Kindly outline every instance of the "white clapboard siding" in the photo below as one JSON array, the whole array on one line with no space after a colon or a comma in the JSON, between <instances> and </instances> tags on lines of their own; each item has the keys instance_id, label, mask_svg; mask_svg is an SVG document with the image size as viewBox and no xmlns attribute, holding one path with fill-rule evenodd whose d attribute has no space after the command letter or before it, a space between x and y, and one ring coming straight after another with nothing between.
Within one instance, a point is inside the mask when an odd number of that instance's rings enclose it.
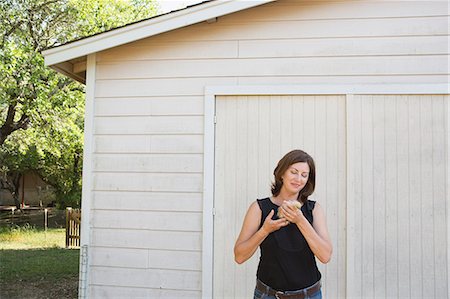
<instances>
[{"instance_id":1,"label":"white clapboard siding","mask_svg":"<svg viewBox=\"0 0 450 299\"><path fill-rule=\"evenodd\" d=\"M92 245L98 247L131 248L165 250L184 250L197 251L201 250L201 232L162 231L142 230L110 229L93 228Z\"/></svg>"},{"instance_id":2,"label":"white clapboard siding","mask_svg":"<svg viewBox=\"0 0 450 299\"><path fill-rule=\"evenodd\" d=\"M185 251L163 250L136 249L122 248L95 247L92 250L93 266L121 267L124 268L139 268L146 269L146 268L159 269L193 271L197 271L201 270L201 252L197 251Z\"/></svg>"},{"instance_id":3,"label":"white clapboard siding","mask_svg":"<svg viewBox=\"0 0 450 299\"><path fill-rule=\"evenodd\" d=\"M97 247L93 247L91 250L92 266L122 267L123 268L138 268L145 269L149 267L149 258L147 249L140 249L118 248Z\"/></svg>"},{"instance_id":4,"label":"white clapboard siding","mask_svg":"<svg viewBox=\"0 0 450 299\"><path fill-rule=\"evenodd\" d=\"M422 17L439 15L443 15L447 8L446 1L435 1L434 5L430 5L425 1L369 1L328 1L316 0L312 1L296 0L284 0L278 2L270 3L263 6L258 9L248 10L245 14L245 19L238 14L231 14L224 17L228 22L242 23L243 19L247 22L270 21L314 20L335 19L370 18L407 17ZM299 8L301 11L294 11ZM404 9L407 4L408 9Z\"/></svg>"},{"instance_id":5,"label":"white clapboard siding","mask_svg":"<svg viewBox=\"0 0 450 299\"><path fill-rule=\"evenodd\" d=\"M201 230L202 218L200 213L190 212L176 212L168 211L164 212L160 211L127 211L95 210L93 213L93 218L92 227L97 228L138 229L146 229L166 231L191 231L200 232Z\"/></svg>"},{"instance_id":6,"label":"white clapboard siding","mask_svg":"<svg viewBox=\"0 0 450 299\"><path fill-rule=\"evenodd\" d=\"M173 290L156 288L156 289L143 288L129 287L123 287L98 285L93 285L91 288L91 298L115 298L119 299L126 298L157 298L180 299L186 299L201 298L201 291L183 290Z\"/></svg>"},{"instance_id":7,"label":"white clapboard siding","mask_svg":"<svg viewBox=\"0 0 450 299\"><path fill-rule=\"evenodd\" d=\"M348 249L350 262L348 270L349 298L447 298L446 226L447 222L445 211L447 197L445 188L446 184L446 132L448 96L355 96L348 102L349 120L348 124L349 144L352 148L352 157L348 162L348 171L351 189L348 193L350 197L349 208L353 210L347 224L354 228L354 234L349 235L350 241L354 246Z\"/></svg>"},{"instance_id":8,"label":"white clapboard siding","mask_svg":"<svg viewBox=\"0 0 450 299\"><path fill-rule=\"evenodd\" d=\"M203 136L199 134L196 135L192 134L178 135L180 134L166 135L151 135L147 134L135 135L94 135L94 147L96 153L121 153L125 154L146 153L184 154L182 153L190 154L203 153Z\"/></svg>"},{"instance_id":9,"label":"white clapboard siding","mask_svg":"<svg viewBox=\"0 0 450 299\"><path fill-rule=\"evenodd\" d=\"M393 37L366 38L362 37L357 39L353 38L307 39L265 40L250 40L240 41L239 46L239 58L264 57L302 57L369 56L373 59L372 56L389 55L410 55L413 47L415 55L421 55L448 54L448 36L397 36Z\"/></svg>"},{"instance_id":10,"label":"white clapboard siding","mask_svg":"<svg viewBox=\"0 0 450 299\"><path fill-rule=\"evenodd\" d=\"M362 18L346 19L304 20L280 22L279 21L255 22L247 22L243 21L239 23L229 24L219 18L217 23L211 24L207 26L203 24L195 25L174 31L173 34L165 34L154 38L156 42L167 41L213 41L236 40L261 39L324 38L363 37L396 36L429 35L444 35L448 33L446 27L449 18L442 14L425 17L395 18L382 18L366 19ZM399 0L398 5L405 7ZM189 33L195 33L195 35L189 37ZM240 17L245 18L245 14ZM288 8L292 11L294 8ZM322 9L326 9L325 5ZM297 11L300 11L300 6Z\"/></svg>"},{"instance_id":11,"label":"white clapboard siding","mask_svg":"<svg viewBox=\"0 0 450 299\"><path fill-rule=\"evenodd\" d=\"M320 267L324 276L323 282L326 287L327 299L336 296L345 296L345 130L345 97L341 96L229 96L216 99L217 124L216 129L216 151L214 241L214 298L250 298L254 286L258 253L249 261L242 265L235 264L232 250L248 206L258 198L270 196L270 184L273 177L272 173L279 159L286 153L295 148L304 149L315 158L317 171L317 189L313 196L325 209L331 236L335 247L333 259L329 265Z\"/></svg>"},{"instance_id":12,"label":"white clapboard siding","mask_svg":"<svg viewBox=\"0 0 450 299\"><path fill-rule=\"evenodd\" d=\"M173 191L180 192L202 192L202 174L186 173L109 173L105 173L94 173L93 186L95 191L130 191L169 192Z\"/></svg>"},{"instance_id":13,"label":"white clapboard siding","mask_svg":"<svg viewBox=\"0 0 450 299\"><path fill-rule=\"evenodd\" d=\"M100 267L96 266L92 267L91 278L93 284L99 284L115 286L124 286L153 288L190 290L200 290L201 278L201 272L197 271L182 271L158 269L145 269Z\"/></svg>"},{"instance_id":14,"label":"white clapboard siding","mask_svg":"<svg viewBox=\"0 0 450 299\"><path fill-rule=\"evenodd\" d=\"M99 53L97 60L98 62L109 61L145 60L166 59L194 59L198 58L205 59L220 58L224 59L229 58L233 58L238 56L238 41L219 41L214 43L201 41L197 42L178 42L174 41L174 42L158 44L158 43L147 44L138 42L129 44L122 47L112 49Z\"/></svg>"},{"instance_id":15,"label":"white clapboard siding","mask_svg":"<svg viewBox=\"0 0 450 299\"><path fill-rule=\"evenodd\" d=\"M358 37L355 41L355 37L333 38L324 39L318 38L276 39L247 40L233 41L232 47L237 50L231 51L228 46L224 48L224 42L218 41L198 42L194 41L186 42L163 42L159 45L149 44L140 45L135 43L100 53L97 60L100 65L113 62L117 63L153 60L176 60L199 59L223 59L261 57L297 57L320 56L355 56L384 55L404 55L409 54L412 46L415 50L414 54L446 54L446 35L437 35L435 36L392 36L375 38L371 37ZM226 52L226 57L219 55L210 55L214 48ZM172 54L176 51L177 55Z\"/></svg>"},{"instance_id":16,"label":"white clapboard siding","mask_svg":"<svg viewBox=\"0 0 450 299\"><path fill-rule=\"evenodd\" d=\"M192 193L180 192L134 192L124 191L120 192L116 191L96 191L94 194L94 198L92 208L95 210L105 209L103 210L117 210L121 211L130 210L151 211L198 212L202 212L202 192L196 192Z\"/></svg>"},{"instance_id":17,"label":"white clapboard siding","mask_svg":"<svg viewBox=\"0 0 450 299\"><path fill-rule=\"evenodd\" d=\"M159 116L170 115L203 115L203 98L198 96L196 97L179 97L139 98L105 98L97 99L95 103L95 116L110 116L155 115Z\"/></svg>"},{"instance_id":18,"label":"white clapboard siding","mask_svg":"<svg viewBox=\"0 0 450 299\"><path fill-rule=\"evenodd\" d=\"M175 77L179 78L206 77L230 77L235 75L244 76L302 76L309 75L313 76L328 75L384 75L391 74L393 69L397 70L396 75L423 74L446 74L448 70L443 62L449 57L445 55L415 56L416 55L398 56L379 56L375 58L370 56L350 57L311 57L232 59L224 60L213 59L207 60L184 60L150 61L128 62L126 65L122 63L104 64L98 66L97 72L100 79L124 79L169 78Z\"/></svg>"},{"instance_id":19,"label":"white clapboard siding","mask_svg":"<svg viewBox=\"0 0 450 299\"><path fill-rule=\"evenodd\" d=\"M304 85L306 79L308 84L323 84L342 85L351 84L356 85L388 83L389 84L434 84L447 82L448 78L448 75L420 75L400 76L390 75L344 76L337 75L335 76L316 76L318 77L302 76L295 77L289 76L280 76L258 77L247 77L239 78L239 85Z\"/></svg>"},{"instance_id":20,"label":"white clapboard siding","mask_svg":"<svg viewBox=\"0 0 450 299\"><path fill-rule=\"evenodd\" d=\"M200 173L203 169L203 156L199 154L127 154L95 154L93 160L95 172L172 172L195 173Z\"/></svg>"},{"instance_id":21,"label":"white clapboard siding","mask_svg":"<svg viewBox=\"0 0 450 299\"><path fill-rule=\"evenodd\" d=\"M182 79L176 78L163 78L161 79L119 80L98 80L96 83L95 96L96 98L109 97L134 97L139 96L143 97L154 96L196 96L204 94L204 87L208 85L236 85L238 82L236 78L186 78Z\"/></svg>"},{"instance_id":22,"label":"white clapboard siding","mask_svg":"<svg viewBox=\"0 0 450 299\"><path fill-rule=\"evenodd\" d=\"M199 134L203 132L203 116L128 116L126 117L97 117L95 122L94 133L97 134L180 134L184 133L191 134Z\"/></svg>"}]
</instances>

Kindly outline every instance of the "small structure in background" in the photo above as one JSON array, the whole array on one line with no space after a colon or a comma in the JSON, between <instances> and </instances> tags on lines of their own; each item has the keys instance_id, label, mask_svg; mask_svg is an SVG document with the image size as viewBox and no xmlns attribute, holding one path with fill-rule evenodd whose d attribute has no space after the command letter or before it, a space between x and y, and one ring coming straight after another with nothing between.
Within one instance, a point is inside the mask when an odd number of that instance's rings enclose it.
<instances>
[{"instance_id":1,"label":"small structure in background","mask_svg":"<svg viewBox=\"0 0 450 299\"><path fill-rule=\"evenodd\" d=\"M79 248L80 246L80 230L81 224L81 211L82 210L78 209L67 208L66 211L66 248Z\"/></svg>"}]
</instances>

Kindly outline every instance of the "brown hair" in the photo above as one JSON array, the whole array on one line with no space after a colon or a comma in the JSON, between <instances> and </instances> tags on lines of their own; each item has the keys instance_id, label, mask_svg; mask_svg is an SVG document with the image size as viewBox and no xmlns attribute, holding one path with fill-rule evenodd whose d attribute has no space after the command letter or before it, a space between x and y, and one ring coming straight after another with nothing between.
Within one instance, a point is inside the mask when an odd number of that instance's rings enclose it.
<instances>
[{"instance_id":1,"label":"brown hair","mask_svg":"<svg viewBox=\"0 0 450 299\"><path fill-rule=\"evenodd\" d=\"M291 165L300 162L305 162L309 165L310 171L308 180L306 184L303 189L299 192L298 199L300 202L305 203L309 196L314 192L315 186L315 166L313 158L308 154L301 150L293 150L286 154L278 163L273 173L276 180L272 184L271 189L273 196L278 196L281 190L282 184L283 186L282 176Z\"/></svg>"}]
</instances>

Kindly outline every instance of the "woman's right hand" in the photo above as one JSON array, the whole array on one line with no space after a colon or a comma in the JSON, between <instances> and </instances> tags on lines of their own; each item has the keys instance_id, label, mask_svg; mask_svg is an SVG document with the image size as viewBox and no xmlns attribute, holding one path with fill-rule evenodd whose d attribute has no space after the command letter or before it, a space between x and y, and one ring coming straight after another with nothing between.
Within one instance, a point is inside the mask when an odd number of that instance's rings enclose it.
<instances>
[{"instance_id":1,"label":"woman's right hand","mask_svg":"<svg viewBox=\"0 0 450 299\"><path fill-rule=\"evenodd\" d=\"M275 212L273 209L265 219L262 226L260 228L262 212L257 202L255 200L250 206L244 219L241 231L236 241L234 249L235 261L240 264L246 261L254 254L258 247L271 232L275 231L288 224L288 220L282 219L271 220Z\"/></svg>"},{"instance_id":2,"label":"woman's right hand","mask_svg":"<svg viewBox=\"0 0 450 299\"><path fill-rule=\"evenodd\" d=\"M280 228L285 226L289 224L289 220L288 222L285 218L281 218L274 220L272 218L274 214L274 210L271 210L267 217L265 219L263 224L262 229L267 235L273 232L274 231L281 229Z\"/></svg>"}]
</instances>

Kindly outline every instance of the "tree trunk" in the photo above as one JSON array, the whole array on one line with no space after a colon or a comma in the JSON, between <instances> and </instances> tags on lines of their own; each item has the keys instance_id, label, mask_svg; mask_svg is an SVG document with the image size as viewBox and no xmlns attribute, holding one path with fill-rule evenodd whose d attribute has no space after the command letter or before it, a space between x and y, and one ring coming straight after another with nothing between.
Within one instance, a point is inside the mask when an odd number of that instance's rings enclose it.
<instances>
[{"instance_id":1,"label":"tree trunk","mask_svg":"<svg viewBox=\"0 0 450 299\"><path fill-rule=\"evenodd\" d=\"M14 205L15 205L17 209L21 209L21 203L19 199L19 196L20 182L23 174L14 172L15 173L9 173L4 176L4 177L0 178L0 185L1 189L8 190L12 196L13 197Z\"/></svg>"}]
</instances>

